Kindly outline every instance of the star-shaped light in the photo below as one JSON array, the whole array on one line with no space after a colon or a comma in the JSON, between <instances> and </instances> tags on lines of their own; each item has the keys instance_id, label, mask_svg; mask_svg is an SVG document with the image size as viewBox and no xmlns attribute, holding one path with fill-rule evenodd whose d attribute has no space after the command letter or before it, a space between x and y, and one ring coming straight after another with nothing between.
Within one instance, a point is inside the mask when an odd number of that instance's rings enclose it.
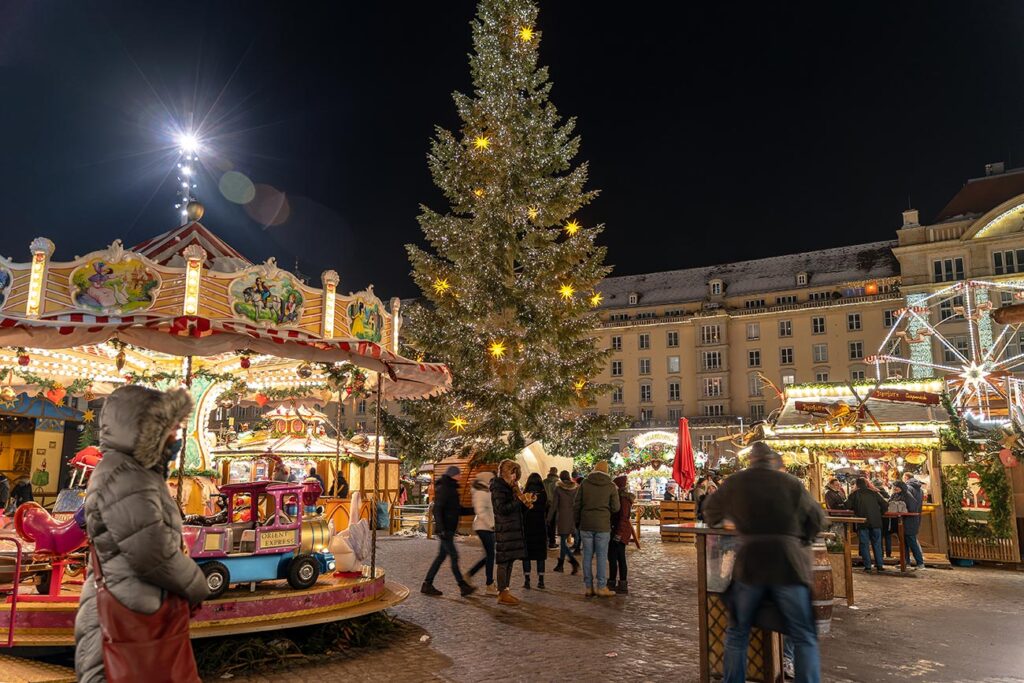
<instances>
[{"instance_id":1,"label":"star-shaped light","mask_svg":"<svg viewBox=\"0 0 1024 683\"><path fill-rule=\"evenodd\" d=\"M578 233L582 226L574 219L568 222L565 226L565 231L569 236L573 236Z\"/></svg>"},{"instance_id":2,"label":"star-shaped light","mask_svg":"<svg viewBox=\"0 0 1024 683\"><path fill-rule=\"evenodd\" d=\"M539 215L539 210L535 207L530 207L527 212L528 216L531 220L535 220Z\"/></svg>"},{"instance_id":3,"label":"star-shaped light","mask_svg":"<svg viewBox=\"0 0 1024 683\"><path fill-rule=\"evenodd\" d=\"M484 196L485 192L483 188L477 188L473 190L473 194L478 198Z\"/></svg>"},{"instance_id":4,"label":"star-shaped light","mask_svg":"<svg viewBox=\"0 0 1024 683\"><path fill-rule=\"evenodd\" d=\"M981 386L987 384L987 376L990 374L987 363L979 364L972 360L970 364L962 366L962 371L959 375L964 381L966 386L969 386L976 391L980 391Z\"/></svg>"},{"instance_id":5,"label":"star-shaped light","mask_svg":"<svg viewBox=\"0 0 1024 683\"><path fill-rule=\"evenodd\" d=\"M458 415L453 415L452 419L448 421L450 425L455 432L464 432L467 425L467 421L462 417Z\"/></svg>"},{"instance_id":6,"label":"star-shaped light","mask_svg":"<svg viewBox=\"0 0 1024 683\"><path fill-rule=\"evenodd\" d=\"M467 410L471 410L475 407L475 403L471 401L466 401L463 405L463 407Z\"/></svg>"},{"instance_id":7,"label":"star-shaped light","mask_svg":"<svg viewBox=\"0 0 1024 683\"><path fill-rule=\"evenodd\" d=\"M573 386L577 394L581 393L585 387L587 382L585 378L580 378L575 381Z\"/></svg>"},{"instance_id":8,"label":"star-shaped light","mask_svg":"<svg viewBox=\"0 0 1024 683\"><path fill-rule=\"evenodd\" d=\"M93 410L89 409L83 412L83 422L88 423L92 423L95 418L95 414Z\"/></svg>"},{"instance_id":9,"label":"star-shaped light","mask_svg":"<svg viewBox=\"0 0 1024 683\"><path fill-rule=\"evenodd\" d=\"M484 150L488 149L490 145L490 141L488 137L480 135L481 136L476 136L473 142L475 148L479 150Z\"/></svg>"},{"instance_id":10,"label":"star-shaped light","mask_svg":"<svg viewBox=\"0 0 1024 683\"><path fill-rule=\"evenodd\" d=\"M592 307L597 307L602 303L603 299L603 295L599 292L594 292L591 296L589 301Z\"/></svg>"},{"instance_id":11,"label":"star-shaped light","mask_svg":"<svg viewBox=\"0 0 1024 683\"><path fill-rule=\"evenodd\" d=\"M445 294L450 288L450 284L447 278L436 278L433 284L433 288L436 294L441 295Z\"/></svg>"},{"instance_id":12,"label":"star-shaped light","mask_svg":"<svg viewBox=\"0 0 1024 683\"><path fill-rule=\"evenodd\" d=\"M496 359L500 359L505 355L506 351L506 346L504 341L496 340L490 344L489 351L492 357Z\"/></svg>"},{"instance_id":13,"label":"star-shaped light","mask_svg":"<svg viewBox=\"0 0 1024 683\"><path fill-rule=\"evenodd\" d=\"M575 290L571 284L564 284L559 287L559 292L561 296L564 300L568 300L572 298L575 294Z\"/></svg>"},{"instance_id":14,"label":"star-shaped light","mask_svg":"<svg viewBox=\"0 0 1024 683\"><path fill-rule=\"evenodd\" d=\"M520 30L518 35L521 41L526 42L530 42L534 36L534 32L532 28L528 27L524 27Z\"/></svg>"}]
</instances>

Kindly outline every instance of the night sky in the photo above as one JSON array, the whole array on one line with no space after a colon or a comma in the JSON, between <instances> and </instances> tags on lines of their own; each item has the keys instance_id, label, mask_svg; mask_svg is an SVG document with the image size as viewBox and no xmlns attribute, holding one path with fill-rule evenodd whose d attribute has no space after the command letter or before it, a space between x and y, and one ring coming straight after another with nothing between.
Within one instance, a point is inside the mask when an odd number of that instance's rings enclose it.
<instances>
[{"instance_id":1,"label":"night sky","mask_svg":"<svg viewBox=\"0 0 1024 683\"><path fill-rule=\"evenodd\" d=\"M29 240L40 234L55 240L60 261L104 246L117 237L132 245L175 226L172 126L195 117L209 146L198 192L208 211L203 223L256 261L274 255L282 266L299 265L318 282L322 269L336 268L346 291L374 283L379 296L415 295L403 244L419 240L418 204L446 208L428 173L425 158L433 126L458 127L450 92L467 87L472 0L381 2L121 2L9 0L0 5L0 200L0 254L25 262ZM583 0L543 0L541 62L550 66L554 101L564 116L576 116L598 200L581 215L587 224L606 223L604 238L616 274L663 270L893 238L908 200L929 220L969 177L980 176L987 161L1023 162L1024 4L1015 2L717 3L608 3ZM286 194L288 207L269 228L221 195L216 183L229 168Z\"/></svg>"}]
</instances>

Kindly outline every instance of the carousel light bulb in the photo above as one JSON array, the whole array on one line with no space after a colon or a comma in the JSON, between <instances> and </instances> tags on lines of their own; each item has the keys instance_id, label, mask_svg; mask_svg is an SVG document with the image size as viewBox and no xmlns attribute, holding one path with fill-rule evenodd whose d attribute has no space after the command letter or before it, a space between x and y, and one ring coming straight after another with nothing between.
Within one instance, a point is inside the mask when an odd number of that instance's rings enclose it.
<instances>
[{"instance_id":1,"label":"carousel light bulb","mask_svg":"<svg viewBox=\"0 0 1024 683\"><path fill-rule=\"evenodd\" d=\"M476 136L473 142L475 148L479 150L484 150L488 149L490 145L490 141L488 137L480 135L481 136Z\"/></svg>"}]
</instances>

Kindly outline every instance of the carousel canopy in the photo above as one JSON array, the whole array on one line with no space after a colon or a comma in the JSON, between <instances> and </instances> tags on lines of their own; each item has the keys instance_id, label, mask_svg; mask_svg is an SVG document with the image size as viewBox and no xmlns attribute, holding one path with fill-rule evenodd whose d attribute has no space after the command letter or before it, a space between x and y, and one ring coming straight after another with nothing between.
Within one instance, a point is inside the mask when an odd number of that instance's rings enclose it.
<instances>
[{"instance_id":1,"label":"carousel canopy","mask_svg":"<svg viewBox=\"0 0 1024 683\"><path fill-rule=\"evenodd\" d=\"M242 351L263 359L250 372L236 372L257 387L323 384L323 376L294 372L301 362L348 363L388 378L383 387L385 398L424 398L445 392L452 382L447 366L404 359L396 351L400 320L398 299L393 299L389 310L370 288L347 296L336 292L339 277L333 270L322 273L322 288L309 287L293 274L277 267L275 259L253 266L197 222L139 245L141 250L125 250L119 242L69 262L50 261L55 245L43 237L30 244L31 260L22 263L0 258L0 346L26 348L26 353L0 353L0 368L19 370L19 360L34 356L38 361L27 369L36 375L66 384L75 378L90 377L111 386L124 382L124 366L137 375L182 370L182 357L194 357L198 367L222 373L240 368L235 354ZM240 267L229 271L209 267L226 259ZM216 250L212 259L206 247Z\"/></svg>"}]
</instances>

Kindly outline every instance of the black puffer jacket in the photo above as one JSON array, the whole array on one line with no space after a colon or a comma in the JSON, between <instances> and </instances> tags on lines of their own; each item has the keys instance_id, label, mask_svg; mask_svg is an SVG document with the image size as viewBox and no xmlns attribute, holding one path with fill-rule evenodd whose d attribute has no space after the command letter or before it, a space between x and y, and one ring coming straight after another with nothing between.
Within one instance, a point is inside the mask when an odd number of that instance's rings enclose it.
<instances>
[{"instance_id":1,"label":"black puffer jacket","mask_svg":"<svg viewBox=\"0 0 1024 683\"><path fill-rule=\"evenodd\" d=\"M503 479L496 476L492 481L490 486L495 523L495 531L496 551L495 562L501 564L527 557L522 516L523 506L516 496L511 486Z\"/></svg>"},{"instance_id":2,"label":"black puffer jacket","mask_svg":"<svg viewBox=\"0 0 1024 683\"><path fill-rule=\"evenodd\" d=\"M527 487L526 491L538 496L531 509L523 507L523 520L527 554L527 559L534 560L544 560L547 556L547 534L546 521L547 495L543 485L536 487Z\"/></svg>"}]
</instances>

